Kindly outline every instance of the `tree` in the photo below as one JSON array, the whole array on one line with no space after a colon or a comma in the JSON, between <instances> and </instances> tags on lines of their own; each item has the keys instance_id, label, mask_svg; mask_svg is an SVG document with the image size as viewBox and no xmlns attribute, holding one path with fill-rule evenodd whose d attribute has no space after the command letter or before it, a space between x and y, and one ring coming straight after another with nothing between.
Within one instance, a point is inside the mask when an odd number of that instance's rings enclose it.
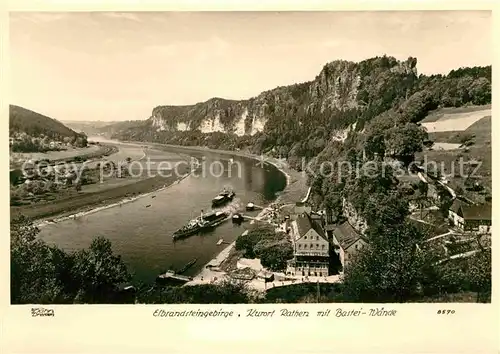
<instances>
[{"instance_id":1,"label":"tree","mask_svg":"<svg viewBox=\"0 0 500 354\"><path fill-rule=\"evenodd\" d=\"M272 244L272 245L264 247L257 251L259 257L261 261L262 266L266 267L272 271L276 271L278 272L286 270L287 260L294 258L293 257L293 249L291 243L287 240L281 242Z\"/></svg>"},{"instance_id":2,"label":"tree","mask_svg":"<svg viewBox=\"0 0 500 354\"><path fill-rule=\"evenodd\" d=\"M473 84L469 88L469 95L471 98L473 103L477 105L486 104L491 102L491 77L489 80L485 77L481 77L474 80Z\"/></svg>"},{"instance_id":3,"label":"tree","mask_svg":"<svg viewBox=\"0 0 500 354\"><path fill-rule=\"evenodd\" d=\"M436 109L438 105L433 96L431 92L427 90L423 90L417 92L411 96L402 104L400 108L400 112L402 116L403 121L415 123L423 119L428 113L431 109Z\"/></svg>"},{"instance_id":4,"label":"tree","mask_svg":"<svg viewBox=\"0 0 500 354\"><path fill-rule=\"evenodd\" d=\"M11 303L16 304L37 303L44 304L58 302L60 298L63 288L57 279L56 269L53 261L54 257L53 248L49 247L42 241L36 238L39 230L28 218L21 216L11 222Z\"/></svg>"},{"instance_id":5,"label":"tree","mask_svg":"<svg viewBox=\"0 0 500 354\"><path fill-rule=\"evenodd\" d=\"M342 215L342 198L341 193L336 191L332 191L326 196L325 201L325 207L330 210L332 211L332 214L336 220L337 219Z\"/></svg>"},{"instance_id":6,"label":"tree","mask_svg":"<svg viewBox=\"0 0 500 354\"><path fill-rule=\"evenodd\" d=\"M344 280L344 293L347 301L358 302L404 302L420 294L423 270L426 263L425 255L419 251L417 245L423 240L424 236L417 228L408 222L397 225L386 226L382 224L371 227L368 232L369 245L361 250L356 257L346 268Z\"/></svg>"},{"instance_id":7,"label":"tree","mask_svg":"<svg viewBox=\"0 0 500 354\"><path fill-rule=\"evenodd\" d=\"M448 260L437 267L434 267L432 279L426 285L427 288L431 289L433 293L442 295L444 294L473 291L477 294L477 302L486 302L490 301L491 293L491 249L480 249L480 251L466 258L460 258L453 260ZM441 255L441 259L444 259L446 256Z\"/></svg>"},{"instance_id":8,"label":"tree","mask_svg":"<svg viewBox=\"0 0 500 354\"><path fill-rule=\"evenodd\" d=\"M363 209L363 215L369 225L383 225L385 226L402 224L409 213L408 202L399 191L394 191L388 194L376 193L366 196L366 203Z\"/></svg>"},{"instance_id":9,"label":"tree","mask_svg":"<svg viewBox=\"0 0 500 354\"><path fill-rule=\"evenodd\" d=\"M235 243L235 249L245 251L245 257L250 258L256 258L255 248L258 243L262 240L269 242L269 240L275 240L277 239L275 230L271 226L267 225L260 225L255 228L248 231L249 232L238 237Z\"/></svg>"},{"instance_id":10,"label":"tree","mask_svg":"<svg viewBox=\"0 0 500 354\"><path fill-rule=\"evenodd\" d=\"M367 154L369 158L372 158L377 154L384 157L386 149L384 137L382 134L372 134L366 137L365 148Z\"/></svg>"},{"instance_id":11,"label":"tree","mask_svg":"<svg viewBox=\"0 0 500 354\"><path fill-rule=\"evenodd\" d=\"M87 303L108 303L112 300L112 296L118 284L128 281L131 278L126 266L120 257L113 254L110 241L102 237L99 237L93 240L88 250L80 250L75 255L75 264L73 272L74 279L78 281L80 290L78 297L80 302Z\"/></svg>"},{"instance_id":12,"label":"tree","mask_svg":"<svg viewBox=\"0 0 500 354\"><path fill-rule=\"evenodd\" d=\"M82 302L87 303L112 303L115 299L118 284L128 280L130 276L125 265L119 256L114 256L111 250L111 242L103 238L95 239L88 250L82 250L75 253L67 253L55 246L49 246L37 237L39 230L28 218L21 216L11 222L11 302L17 304L33 303L38 304Z\"/></svg>"},{"instance_id":13,"label":"tree","mask_svg":"<svg viewBox=\"0 0 500 354\"><path fill-rule=\"evenodd\" d=\"M491 248L485 249L478 253L468 260L468 266L466 271L466 275L472 291L477 292L477 301L479 302L486 301L491 295L491 278L492 274L491 271L492 265L491 252Z\"/></svg>"},{"instance_id":14,"label":"tree","mask_svg":"<svg viewBox=\"0 0 500 354\"><path fill-rule=\"evenodd\" d=\"M421 195L427 195L428 191L428 184L425 182L421 180L419 180L418 185L418 190Z\"/></svg>"},{"instance_id":15,"label":"tree","mask_svg":"<svg viewBox=\"0 0 500 354\"><path fill-rule=\"evenodd\" d=\"M397 126L390 129L385 133L385 140L386 148L390 156L396 157L407 163L412 162L416 152L422 151L423 144L427 137L427 133L424 128L413 123L407 123L402 126Z\"/></svg>"},{"instance_id":16,"label":"tree","mask_svg":"<svg viewBox=\"0 0 500 354\"><path fill-rule=\"evenodd\" d=\"M400 120L400 116L393 110L389 110L379 115L374 118L368 123L366 127L365 138L365 149L370 159L375 154L379 154L380 156L384 156L386 148L385 140L384 136L387 131L395 126Z\"/></svg>"}]
</instances>

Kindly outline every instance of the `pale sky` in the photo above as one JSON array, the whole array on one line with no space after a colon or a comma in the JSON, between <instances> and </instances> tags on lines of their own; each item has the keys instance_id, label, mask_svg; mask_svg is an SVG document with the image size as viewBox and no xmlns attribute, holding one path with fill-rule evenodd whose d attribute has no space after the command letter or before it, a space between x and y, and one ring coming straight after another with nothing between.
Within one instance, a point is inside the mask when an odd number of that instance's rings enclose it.
<instances>
[{"instance_id":1,"label":"pale sky","mask_svg":"<svg viewBox=\"0 0 500 354\"><path fill-rule=\"evenodd\" d=\"M339 59L358 61L385 54L401 59L411 56L418 58L417 67L420 73L445 73L462 66L491 65L493 60L492 39L492 21L490 12L427 12L265 12L159 13L136 12L122 13L12 13L10 27L11 102L60 120L128 120L149 118L153 106L192 104L214 97L245 99L279 86L312 80L327 62Z\"/></svg>"}]
</instances>

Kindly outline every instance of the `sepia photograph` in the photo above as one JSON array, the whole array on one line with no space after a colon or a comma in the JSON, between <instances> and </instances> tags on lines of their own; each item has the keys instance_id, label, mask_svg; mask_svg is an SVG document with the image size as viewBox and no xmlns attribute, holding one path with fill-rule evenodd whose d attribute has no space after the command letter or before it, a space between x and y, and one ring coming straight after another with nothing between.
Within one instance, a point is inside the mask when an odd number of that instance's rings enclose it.
<instances>
[{"instance_id":1,"label":"sepia photograph","mask_svg":"<svg viewBox=\"0 0 500 354\"><path fill-rule=\"evenodd\" d=\"M436 303L491 303L492 283L492 11L356 11L69 12L9 12L9 18L10 298L11 305L134 304L217 304ZM33 316L52 316L50 309L32 308ZM252 317L267 316L268 312L254 306ZM177 314L162 310L154 316L169 317ZM378 315L391 316L390 309L382 310Z\"/></svg>"}]
</instances>

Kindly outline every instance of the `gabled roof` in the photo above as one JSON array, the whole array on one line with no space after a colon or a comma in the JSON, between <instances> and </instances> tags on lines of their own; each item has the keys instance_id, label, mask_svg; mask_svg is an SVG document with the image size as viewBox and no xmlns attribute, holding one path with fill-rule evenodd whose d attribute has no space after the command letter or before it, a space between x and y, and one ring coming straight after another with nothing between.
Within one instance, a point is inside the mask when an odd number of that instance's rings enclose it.
<instances>
[{"instance_id":1,"label":"gabled roof","mask_svg":"<svg viewBox=\"0 0 500 354\"><path fill-rule=\"evenodd\" d=\"M483 204L481 205L468 205L462 206L462 210L464 219L469 220L491 220L491 211L492 213L491 205L487 204Z\"/></svg>"},{"instance_id":2,"label":"gabled roof","mask_svg":"<svg viewBox=\"0 0 500 354\"><path fill-rule=\"evenodd\" d=\"M363 239L361 234L360 234L354 229L350 223L346 221L338 226L338 227L334 229L333 233L335 237L339 243L341 247L345 250L351 246L356 242L361 239Z\"/></svg>"},{"instance_id":3,"label":"gabled roof","mask_svg":"<svg viewBox=\"0 0 500 354\"><path fill-rule=\"evenodd\" d=\"M307 233L311 228L318 233L318 235L327 241L328 241L328 239L325 234L321 226L318 221L311 219L310 215L306 213L302 213L304 214L299 215L296 220L297 224L298 232L300 236L301 237Z\"/></svg>"}]
</instances>

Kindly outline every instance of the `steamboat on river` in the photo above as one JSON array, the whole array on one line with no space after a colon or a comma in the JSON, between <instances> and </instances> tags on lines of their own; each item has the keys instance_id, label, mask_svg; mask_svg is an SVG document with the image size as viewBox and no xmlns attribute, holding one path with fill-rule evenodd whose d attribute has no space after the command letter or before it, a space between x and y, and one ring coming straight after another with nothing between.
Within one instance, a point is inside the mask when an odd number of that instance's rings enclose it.
<instances>
[{"instance_id":1,"label":"steamboat on river","mask_svg":"<svg viewBox=\"0 0 500 354\"><path fill-rule=\"evenodd\" d=\"M231 190L225 189L219 193L216 197L212 199L212 207L219 207L224 205L228 203L233 200L235 196L235 192Z\"/></svg>"},{"instance_id":2,"label":"steamboat on river","mask_svg":"<svg viewBox=\"0 0 500 354\"><path fill-rule=\"evenodd\" d=\"M196 218L191 220L184 226L175 232L172 237L175 240L190 236L196 234L208 231L213 229L229 218L229 213L224 211L212 211L204 215L202 211L200 216Z\"/></svg>"}]
</instances>

